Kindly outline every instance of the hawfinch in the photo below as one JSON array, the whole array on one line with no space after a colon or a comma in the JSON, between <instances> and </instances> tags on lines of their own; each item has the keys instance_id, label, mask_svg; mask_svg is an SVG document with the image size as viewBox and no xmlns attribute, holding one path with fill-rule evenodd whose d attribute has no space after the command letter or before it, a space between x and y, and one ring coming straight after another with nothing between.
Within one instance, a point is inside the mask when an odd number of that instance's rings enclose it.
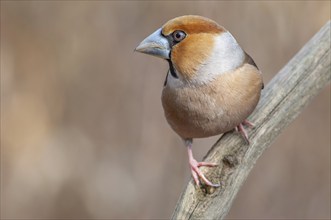
<instances>
[{"instance_id":1,"label":"hawfinch","mask_svg":"<svg viewBox=\"0 0 331 220\"><path fill-rule=\"evenodd\" d=\"M135 51L151 55L165 59L169 63L169 68L164 85L162 95L162 103L166 119L174 131L183 139L188 151L189 162L193 179L197 185L202 181L209 186L219 187L219 185L210 182L198 168L202 166L214 167L218 164L206 162L198 162L193 158L192 148L193 138L204 138L224 133L234 129L240 132L249 145L249 141L244 126L253 126L246 119L253 111L258 103L263 85L261 73L253 60L240 46L232 35L224 28L212 20L199 16L188 15L175 18L169 21L141 42Z\"/></svg>"}]
</instances>

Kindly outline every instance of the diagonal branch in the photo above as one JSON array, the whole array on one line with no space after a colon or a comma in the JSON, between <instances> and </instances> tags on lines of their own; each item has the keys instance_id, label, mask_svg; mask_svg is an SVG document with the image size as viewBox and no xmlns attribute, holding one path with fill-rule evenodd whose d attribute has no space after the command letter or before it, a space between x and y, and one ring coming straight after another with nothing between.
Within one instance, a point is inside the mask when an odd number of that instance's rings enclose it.
<instances>
[{"instance_id":1,"label":"diagonal branch","mask_svg":"<svg viewBox=\"0 0 331 220\"><path fill-rule=\"evenodd\" d=\"M259 157L263 152L275 139L285 127L287 127L322 89L329 84L331 77L330 65L331 61L330 50L330 30L331 22L329 21L283 68L271 81L262 92L261 100L254 113L250 116L250 120L254 122L255 127L250 133L251 146L246 145L239 135L234 135L230 133L223 135L211 149L204 160L219 163L219 165L216 169L203 170L211 181L215 183L220 182L221 187L217 188L211 188L205 187L199 188L194 185L193 181L190 181L179 199L172 217L174 219L223 219L227 214L236 195Z\"/></svg>"}]
</instances>

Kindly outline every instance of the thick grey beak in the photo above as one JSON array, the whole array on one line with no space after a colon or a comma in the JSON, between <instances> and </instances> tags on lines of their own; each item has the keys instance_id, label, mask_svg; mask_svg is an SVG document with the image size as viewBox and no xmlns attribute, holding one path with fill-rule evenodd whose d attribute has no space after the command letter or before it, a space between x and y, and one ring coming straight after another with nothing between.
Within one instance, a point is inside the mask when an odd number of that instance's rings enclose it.
<instances>
[{"instance_id":1,"label":"thick grey beak","mask_svg":"<svg viewBox=\"0 0 331 220\"><path fill-rule=\"evenodd\" d=\"M165 59L170 59L170 48L168 40L161 34L161 28L160 28L153 33L142 41L135 49L135 51L159 57Z\"/></svg>"}]
</instances>

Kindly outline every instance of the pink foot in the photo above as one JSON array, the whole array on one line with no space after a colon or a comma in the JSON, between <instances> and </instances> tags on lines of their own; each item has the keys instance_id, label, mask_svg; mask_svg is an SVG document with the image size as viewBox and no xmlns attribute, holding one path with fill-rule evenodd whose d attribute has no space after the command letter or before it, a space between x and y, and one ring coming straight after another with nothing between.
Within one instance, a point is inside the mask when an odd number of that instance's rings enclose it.
<instances>
[{"instance_id":1,"label":"pink foot","mask_svg":"<svg viewBox=\"0 0 331 220\"><path fill-rule=\"evenodd\" d=\"M198 162L194 159L192 149L192 140L185 140L185 144L188 148L189 163L190 165L192 176L197 186L198 184L199 186L200 182L199 178L207 185L213 187L218 187L221 185L217 184L214 184L209 181L199 169L199 167L205 166L209 167L213 167L218 166L218 165L214 163L204 162Z\"/></svg>"},{"instance_id":2,"label":"pink foot","mask_svg":"<svg viewBox=\"0 0 331 220\"><path fill-rule=\"evenodd\" d=\"M250 142L246 131L243 125L249 126L250 127L254 127L254 125L250 122L247 120L245 120L237 126L235 128L236 131L239 131L245 140L247 144L250 144Z\"/></svg>"},{"instance_id":3,"label":"pink foot","mask_svg":"<svg viewBox=\"0 0 331 220\"><path fill-rule=\"evenodd\" d=\"M199 167L204 166L213 167L217 166L217 164L211 163L202 162L198 162L194 159L191 159L189 163L190 163L191 170L192 176L197 186L198 184L199 186L200 182L199 178L201 178L206 185L214 187L218 187L221 185L217 184L214 184L209 181L199 169Z\"/></svg>"},{"instance_id":4,"label":"pink foot","mask_svg":"<svg viewBox=\"0 0 331 220\"><path fill-rule=\"evenodd\" d=\"M249 127L253 128L255 125L246 119L242 122L243 125L247 125Z\"/></svg>"}]
</instances>

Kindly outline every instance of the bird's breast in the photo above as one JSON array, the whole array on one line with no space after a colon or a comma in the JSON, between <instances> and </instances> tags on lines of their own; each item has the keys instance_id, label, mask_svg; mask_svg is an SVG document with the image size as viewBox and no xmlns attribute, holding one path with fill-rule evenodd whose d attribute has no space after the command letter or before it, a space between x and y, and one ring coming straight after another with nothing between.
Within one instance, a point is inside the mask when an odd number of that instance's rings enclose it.
<instances>
[{"instance_id":1,"label":"bird's breast","mask_svg":"<svg viewBox=\"0 0 331 220\"><path fill-rule=\"evenodd\" d=\"M189 85L189 84L176 87L172 87L168 85L165 86L162 93L162 103L167 121L177 134L183 138L198 138L207 137L223 133L232 129L249 116L256 106L258 102L262 85L262 79L259 71L250 65L245 65L234 72L221 74L219 77L207 84L197 85Z\"/></svg>"}]
</instances>

